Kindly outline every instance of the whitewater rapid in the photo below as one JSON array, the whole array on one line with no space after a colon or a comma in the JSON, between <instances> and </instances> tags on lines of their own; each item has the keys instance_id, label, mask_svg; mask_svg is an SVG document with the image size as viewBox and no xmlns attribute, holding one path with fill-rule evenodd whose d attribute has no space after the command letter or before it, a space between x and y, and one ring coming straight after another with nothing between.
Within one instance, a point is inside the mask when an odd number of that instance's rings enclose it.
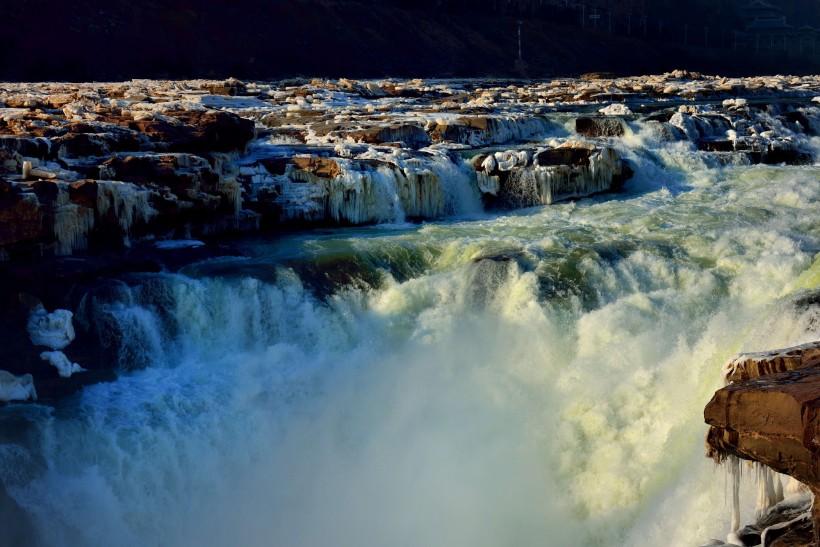
<instances>
[{"instance_id":1,"label":"whitewater rapid","mask_svg":"<svg viewBox=\"0 0 820 547\"><path fill-rule=\"evenodd\" d=\"M721 383L721 364L733 354L817 340L820 330L814 314L792 304L819 283L820 191L818 167L715 165L682 143L647 149L647 135L637 131L620 144L639 173L624 193L510 213L466 212L442 221L342 229L246 240L244 257L212 260L172 273L130 275L83 299L75 320L118 341L112 355L124 372L116 382L92 386L52 407L11 405L13 422L26 424L22 438L0 444L0 476L12 496L33 518L43 545L260 545L303 546L696 545L726 534L731 514L723 472L704 457L702 408ZM751 521L754 495L747 493L742 520Z\"/></svg>"}]
</instances>

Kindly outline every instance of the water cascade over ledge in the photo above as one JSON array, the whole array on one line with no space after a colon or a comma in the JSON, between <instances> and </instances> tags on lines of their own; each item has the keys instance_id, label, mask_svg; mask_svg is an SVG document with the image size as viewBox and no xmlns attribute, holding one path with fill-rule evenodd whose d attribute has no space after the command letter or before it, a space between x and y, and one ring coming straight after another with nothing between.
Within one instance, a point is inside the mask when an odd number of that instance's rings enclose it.
<instances>
[{"instance_id":1,"label":"water cascade over ledge","mask_svg":"<svg viewBox=\"0 0 820 547\"><path fill-rule=\"evenodd\" d=\"M472 82L405 83L413 94L379 83L336 82L290 88L250 84L236 97L169 90L175 100L144 103L129 123L143 127L142 150L105 155L131 134L107 126L108 136L59 140L63 155L20 142L0 144L0 158L33 162L56 178L33 181L7 172L0 201L26 227L2 242L3 280L13 281L5 336L3 390L10 402L0 408L0 502L19 511L20 530L0 531L0 538L27 537L39 545L560 546L720 544L781 498L798 499L772 472L730 460L736 483L703 455L703 407L724 383L722 366L732 355L816 342L820 336L820 174L815 162L820 108L800 90L775 102L749 83L750 103L720 95L667 105L662 94L599 113L608 103L561 104L550 86L492 88ZM38 264L59 265L57 284L37 294ZM220 150L203 118L242 137ZM185 145L161 145L162 123L186 133ZM97 268L98 255L114 249L118 262ZM80 141L96 150L82 160L72 152Z\"/></svg>"}]
</instances>

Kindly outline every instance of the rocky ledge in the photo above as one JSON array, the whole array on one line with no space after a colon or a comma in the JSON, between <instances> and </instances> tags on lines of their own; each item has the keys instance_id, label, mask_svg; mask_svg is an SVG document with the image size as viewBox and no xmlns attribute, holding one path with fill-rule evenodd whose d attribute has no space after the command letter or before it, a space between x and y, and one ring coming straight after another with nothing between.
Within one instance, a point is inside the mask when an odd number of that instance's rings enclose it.
<instances>
[{"instance_id":1,"label":"rocky ledge","mask_svg":"<svg viewBox=\"0 0 820 547\"><path fill-rule=\"evenodd\" d=\"M662 75L630 78L589 77L538 82L471 81L467 82L301 80L283 82L197 81L172 82L139 80L121 83L81 84L0 84L0 260L125 248L134 242L197 237L283 226L347 225L435 218L459 212L458 196L477 195L486 207L510 208L545 204L618 189L632 172L616 141L635 135L660 141L687 141L714 165L762 163L814 163L807 140L820 129L820 111L812 99L820 93L820 79L813 77L723 78L679 71Z\"/></svg>"},{"instance_id":2,"label":"rocky ledge","mask_svg":"<svg viewBox=\"0 0 820 547\"><path fill-rule=\"evenodd\" d=\"M104 362L106 340L96 340L79 324L76 341L64 348L38 343L26 328L33 318L76 311L84 294L97 290L98 278L170 268L168 263L225 252L213 245L220 237L260 230L402 222L490 210L529 207L619 190L633 174L634 144L650 142L656 149L699 156L706 166L763 163L813 164L812 139L820 128L820 77L776 77L731 79L680 71L656 76L613 78L601 75L541 82L501 81L296 80L276 82L135 80L119 83L0 83L0 300L6 309L0 316L0 359L14 378L4 378L8 399L58 396L96 378L112 377L111 364Z\"/></svg>"},{"instance_id":3,"label":"rocky ledge","mask_svg":"<svg viewBox=\"0 0 820 547\"><path fill-rule=\"evenodd\" d=\"M707 455L719 463L729 461L737 481L741 459L761 466L758 475L761 493L758 503L759 522L740 530L737 510L737 484L734 488L735 508L731 543L745 545L820 545L820 505L817 501L820 490L820 342L773 351L740 355L730 360L723 369L727 385L716 393L705 409L705 420L710 425L706 440ZM796 482L789 486L792 491L804 491L811 494L803 503L784 502L784 494L777 473L788 475Z\"/></svg>"}]
</instances>

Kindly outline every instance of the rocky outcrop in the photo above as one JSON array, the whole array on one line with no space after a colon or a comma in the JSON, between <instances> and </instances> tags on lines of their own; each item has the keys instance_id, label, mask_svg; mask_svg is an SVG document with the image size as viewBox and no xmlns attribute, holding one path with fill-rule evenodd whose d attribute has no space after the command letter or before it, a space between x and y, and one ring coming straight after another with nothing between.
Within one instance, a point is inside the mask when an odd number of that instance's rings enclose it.
<instances>
[{"instance_id":1,"label":"rocky outcrop","mask_svg":"<svg viewBox=\"0 0 820 547\"><path fill-rule=\"evenodd\" d=\"M506 143L523 140L541 134L548 134L553 125L550 121L542 117L518 116L461 116L457 118L437 119L430 124L428 132L432 141L439 143L453 143L477 146Z\"/></svg>"},{"instance_id":2,"label":"rocky outcrop","mask_svg":"<svg viewBox=\"0 0 820 547\"><path fill-rule=\"evenodd\" d=\"M551 147L532 150L516 150L478 156L472 160L477 172L479 189L491 204L504 207L521 207L551 204L558 201L589 196L598 193L616 190L631 176L631 170L614 149L606 147L600 148L573 141L561 143L554 141Z\"/></svg>"},{"instance_id":3,"label":"rocky outcrop","mask_svg":"<svg viewBox=\"0 0 820 547\"><path fill-rule=\"evenodd\" d=\"M356 224L433 217L458 209L446 197L481 192L487 204L506 208L544 204L614 189L629 176L624 164L601 139L654 136L659 140L689 140L717 163L813 163L806 137L820 128L818 109L807 101L820 93L820 79L783 77L731 79L679 72L632 78L565 79L517 86L490 80L461 82L313 80L267 83L235 80L169 82L137 80L110 84L5 84L0 87L0 251L2 260L128 247L139 240L190 237L298 223ZM592 155L561 158L543 148L544 139L558 136L562 139L581 138L595 143ZM464 160L477 154L496 159L471 171ZM795 98L795 104L767 101L773 95ZM668 100L699 102L667 108ZM302 166L305 157L321 167Z\"/></svg>"},{"instance_id":4,"label":"rocky outcrop","mask_svg":"<svg viewBox=\"0 0 820 547\"><path fill-rule=\"evenodd\" d=\"M5 171L0 182L0 259L48 255L68 255L84 249L128 246L133 238L210 233L256 224L251 213L241 214L241 189L236 180L233 159L243 153L256 134L253 121L230 112L211 110L196 102L164 99L156 88L150 93L126 91L111 85L105 89L77 91L63 94L30 95L10 101L18 106L11 115L1 116L10 109L0 109L0 172Z\"/></svg>"},{"instance_id":5,"label":"rocky outcrop","mask_svg":"<svg viewBox=\"0 0 820 547\"><path fill-rule=\"evenodd\" d=\"M808 486L815 496L820 492L820 395L820 342L776 351L742 355L731 359L723 369L728 385L717 392L705 408L705 420L710 426L707 436L707 455L719 462L732 458L754 461L770 469L788 475ZM816 511L813 515L815 542L820 541L820 520Z\"/></svg>"},{"instance_id":6,"label":"rocky outcrop","mask_svg":"<svg viewBox=\"0 0 820 547\"><path fill-rule=\"evenodd\" d=\"M598 117L581 117L576 120L576 132L580 135L592 138L609 137L618 137L623 136L625 132L623 120L617 117L604 116Z\"/></svg>"},{"instance_id":7,"label":"rocky outcrop","mask_svg":"<svg viewBox=\"0 0 820 547\"><path fill-rule=\"evenodd\" d=\"M441 173L437 171L437 166L445 169L455 167L448 156L424 157L406 152L372 158L331 158L302 156L262 160L255 165L244 169L242 178L246 184L249 206L280 223L361 224L379 222L400 222L410 218L436 218L444 213L446 195Z\"/></svg>"}]
</instances>

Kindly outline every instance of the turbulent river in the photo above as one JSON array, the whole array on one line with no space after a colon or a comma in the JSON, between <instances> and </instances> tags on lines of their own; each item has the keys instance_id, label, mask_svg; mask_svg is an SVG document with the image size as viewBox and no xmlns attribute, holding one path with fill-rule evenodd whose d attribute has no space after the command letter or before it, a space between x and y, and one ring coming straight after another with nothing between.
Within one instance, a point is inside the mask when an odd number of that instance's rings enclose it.
<instances>
[{"instance_id":1,"label":"turbulent river","mask_svg":"<svg viewBox=\"0 0 820 547\"><path fill-rule=\"evenodd\" d=\"M116 354L124 371L116 382L96 385L53 406L17 405L3 411L4 428L28 422L25 437L0 445L0 474L11 496L32 516L44 545L448 546L696 545L727 533L730 515L724 472L704 457L702 408L722 382L721 365L731 354L816 340L820 335L816 316L793 303L820 280L820 188L818 167L715 165L688 143L657 143L638 132L617 145L637 170L623 193L511 212L484 213L477 195L457 189L456 214L441 221L324 230L245 240L243 258L219 258L188 266L178 273L132 275L85 299L75 318L123 339ZM754 495L747 494L742 519L750 522Z\"/></svg>"}]
</instances>

